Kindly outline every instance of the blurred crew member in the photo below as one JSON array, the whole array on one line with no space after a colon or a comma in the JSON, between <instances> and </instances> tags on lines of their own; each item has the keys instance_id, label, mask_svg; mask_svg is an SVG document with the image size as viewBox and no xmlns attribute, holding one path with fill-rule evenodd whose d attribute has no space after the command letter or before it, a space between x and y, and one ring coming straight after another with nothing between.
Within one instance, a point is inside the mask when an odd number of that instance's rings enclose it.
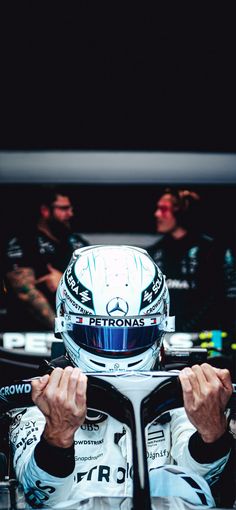
<instances>
[{"instance_id":1,"label":"blurred crew member","mask_svg":"<svg viewBox=\"0 0 236 510\"><path fill-rule=\"evenodd\" d=\"M171 311L176 317L176 331L185 332L191 332L212 329L221 329L223 322L223 298L225 294L224 266L223 249L209 236L199 231L199 209L200 197L194 191L166 189L158 201L155 212L156 226L157 233L161 235L155 243L146 249L167 277L167 285L170 293L171 303Z\"/></svg>"},{"instance_id":2,"label":"blurred crew member","mask_svg":"<svg viewBox=\"0 0 236 510\"><path fill-rule=\"evenodd\" d=\"M72 233L71 226L71 220L74 214L70 198L60 190L48 190L43 196L40 204L38 221L35 229L29 233L23 225L20 233L11 235L7 242L5 258L5 281L7 289L7 324L9 330L21 330L25 331L44 330L49 330L53 331L55 314L55 294L58 283L74 249L85 246L89 243L77 233Z\"/></svg>"}]
</instances>

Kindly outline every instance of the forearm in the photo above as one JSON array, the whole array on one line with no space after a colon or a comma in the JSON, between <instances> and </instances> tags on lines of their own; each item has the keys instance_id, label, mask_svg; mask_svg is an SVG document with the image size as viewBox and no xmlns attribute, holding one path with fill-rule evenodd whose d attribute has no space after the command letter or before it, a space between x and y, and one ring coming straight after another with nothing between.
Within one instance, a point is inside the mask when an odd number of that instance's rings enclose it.
<instances>
[{"instance_id":1,"label":"forearm","mask_svg":"<svg viewBox=\"0 0 236 510\"><path fill-rule=\"evenodd\" d=\"M54 324L55 314L53 309L47 299L42 292L37 289L35 283L35 275L33 269L29 268L19 268L7 274L7 280L11 287L13 291L17 296L19 300L25 305L30 313L36 317L38 322L42 324L42 326L52 329L54 328Z\"/></svg>"},{"instance_id":2,"label":"forearm","mask_svg":"<svg viewBox=\"0 0 236 510\"><path fill-rule=\"evenodd\" d=\"M53 330L54 328L55 313L53 309L48 301L41 291L39 291L35 288L31 288L27 294L26 298L24 298L24 302L25 302L30 313L36 318L38 322L42 324L43 327L49 328ZM22 302L23 300L19 294L19 298Z\"/></svg>"},{"instance_id":3,"label":"forearm","mask_svg":"<svg viewBox=\"0 0 236 510\"><path fill-rule=\"evenodd\" d=\"M187 441L175 449L175 461L179 467L199 475L206 479L211 486L215 481L219 478L225 467L230 455L230 450L229 450L223 454L223 446L220 452L217 446L215 453L213 455L214 447L213 445L209 450L209 445L202 449L201 448L197 454L196 450L200 446L196 444L196 449L189 446L190 442L190 437Z\"/></svg>"},{"instance_id":4,"label":"forearm","mask_svg":"<svg viewBox=\"0 0 236 510\"><path fill-rule=\"evenodd\" d=\"M185 420L184 411L179 410L175 412L176 418L172 419L172 456L174 461L178 466L195 473L206 479L210 485L221 475L229 458L232 445L232 438L229 438L230 434L227 432L220 438L212 443L204 443L201 437L191 423Z\"/></svg>"},{"instance_id":5,"label":"forearm","mask_svg":"<svg viewBox=\"0 0 236 510\"><path fill-rule=\"evenodd\" d=\"M12 412L12 423L10 429L10 439L13 452L13 463L17 478L21 483L27 498L31 505L36 505L41 508L45 504L51 506L68 498L69 493L73 484L74 455L72 449L72 454L70 458L68 456L68 451L63 451L49 446L44 448L43 442L41 439L45 426L45 419L40 411L37 408L33 407L24 412Z\"/></svg>"},{"instance_id":6,"label":"forearm","mask_svg":"<svg viewBox=\"0 0 236 510\"><path fill-rule=\"evenodd\" d=\"M46 462L43 453L41 458L36 451L37 445L35 449L27 463L23 467L20 479L23 486L27 502L34 507L42 507L46 505L50 507L67 500L73 485L73 469L66 470L64 466L68 464L65 461L65 457L60 455L54 451L47 452L51 459ZM45 461L42 462L42 457ZM49 472L51 469L52 473Z\"/></svg>"},{"instance_id":7,"label":"forearm","mask_svg":"<svg viewBox=\"0 0 236 510\"><path fill-rule=\"evenodd\" d=\"M231 434L226 430L223 435L215 441L210 443L205 443L200 435L197 431L190 437L188 447L189 447L189 451L193 459L202 464L207 463L214 462L224 457L229 454L231 449L233 445L233 438Z\"/></svg>"},{"instance_id":8,"label":"forearm","mask_svg":"<svg viewBox=\"0 0 236 510\"><path fill-rule=\"evenodd\" d=\"M73 471L75 466L74 443L69 447L65 448L53 446L46 441L42 435L39 442L36 446L34 453L34 457L37 465L43 470L49 474L60 478L64 478L70 475Z\"/></svg>"}]
</instances>

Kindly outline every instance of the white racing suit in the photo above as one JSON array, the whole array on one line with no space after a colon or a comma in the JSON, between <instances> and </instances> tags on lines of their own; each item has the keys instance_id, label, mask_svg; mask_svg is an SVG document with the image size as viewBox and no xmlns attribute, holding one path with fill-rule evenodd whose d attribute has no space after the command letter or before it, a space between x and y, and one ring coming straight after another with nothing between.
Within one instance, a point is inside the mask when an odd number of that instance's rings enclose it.
<instances>
[{"instance_id":1,"label":"white racing suit","mask_svg":"<svg viewBox=\"0 0 236 510\"><path fill-rule=\"evenodd\" d=\"M66 449L58 448L48 445L44 439L40 439L45 425L45 418L37 406L26 409L17 409L12 412L13 419L10 431L10 439L13 450L13 461L17 479L22 483L28 502L34 507L53 506L64 501L77 500L99 496L107 497L132 497L133 489L132 477L133 473L132 458L131 433L129 429L111 417L103 418L100 422L88 420L76 431L74 447ZM217 441L208 453L203 448L201 454L201 438L188 420L184 409L179 409L165 415L146 428L147 454L151 492L152 496L177 496L196 505L215 506L209 486L217 480L228 459L230 448L228 438ZM193 457L193 452L197 452L197 460Z\"/></svg>"}]
</instances>

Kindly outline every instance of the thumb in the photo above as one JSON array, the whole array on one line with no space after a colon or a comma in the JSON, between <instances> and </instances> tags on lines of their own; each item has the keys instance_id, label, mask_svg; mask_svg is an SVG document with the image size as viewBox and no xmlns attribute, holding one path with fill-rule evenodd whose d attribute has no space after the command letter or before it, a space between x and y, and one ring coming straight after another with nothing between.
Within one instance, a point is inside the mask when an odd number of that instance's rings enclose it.
<instances>
[{"instance_id":1,"label":"thumb","mask_svg":"<svg viewBox=\"0 0 236 510\"><path fill-rule=\"evenodd\" d=\"M230 391L232 392L233 390L231 378L230 373L227 369L221 369L214 367L213 367L215 370L217 376L220 380L225 388Z\"/></svg>"},{"instance_id":2,"label":"thumb","mask_svg":"<svg viewBox=\"0 0 236 510\"><path fill-rule=\"evenodd\" d=\"M31 381L32 393L32 398L34 402L41 393L42 393L46 386L50 377L49 374L45 374L45 375L39 378L40 379L35 379Z\"/></svg>"},{"instance_id":3,"label":"thumb","mask_svg":"<svg viewBox=\"0 0 236 510\"><path fill-rule=\"evenodd\" d=\"M39 278L35 281L36 284L41 283L42 283L48 280L48 274L45 275Z\"/></svg>"},{"instance_id":4,"label":"thumb","mask_svg":"<svg viewBox=\"0 0 236 510\"><path fill-rule=\"evenodd\" d=\"M49 263L47 265L47 270L48 268L49 272L53 272L54 270L53 266Z\"/></svg>"}]
</instances>

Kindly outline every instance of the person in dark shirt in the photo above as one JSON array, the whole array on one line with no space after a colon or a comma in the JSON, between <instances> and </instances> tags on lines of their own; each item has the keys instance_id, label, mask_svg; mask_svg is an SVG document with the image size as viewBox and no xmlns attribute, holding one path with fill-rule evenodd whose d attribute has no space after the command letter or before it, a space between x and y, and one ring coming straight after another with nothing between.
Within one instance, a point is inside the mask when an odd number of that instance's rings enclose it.
<instances>
[{"instance_id":1,"label":"person in dark shirt","mask_svg":"<svg viewBox=\"0 0 236 510\"><path fill-rule=\"evenodd\" d=\"M176 331L185 332L197 332L204 330L221 329L223 325L223 305L225 293L224 257L223 248L219 243L209 236L200 232L197 223L200 198L198 194L192 191L167 189L158 201L155 213L157 233L162 234L155 243L147 248L148 252L167 277L167 285L170 293L172 309L171 313L177 317L176 324Z\"/></svg>"},{"instance_id":2,"label":"person in dark shirt","mask_svg":"<svg viewBox=\"0 0 236 510\"><path fill-rule=\"evenodd\" d=\"M55 314L55 292L62 274L69 261L74 250L90 244L80 235L71 231L71 220L73 216L73 208L69 197L60 190L53 189L45 192L40 204L38 221L35 229L30 232L22 227L20 234L9 235L6 243L4 267L5 283L7 291L7 325L9 330L36 331L41 330L53 331Z\"/></svg>"}]
</instances>

